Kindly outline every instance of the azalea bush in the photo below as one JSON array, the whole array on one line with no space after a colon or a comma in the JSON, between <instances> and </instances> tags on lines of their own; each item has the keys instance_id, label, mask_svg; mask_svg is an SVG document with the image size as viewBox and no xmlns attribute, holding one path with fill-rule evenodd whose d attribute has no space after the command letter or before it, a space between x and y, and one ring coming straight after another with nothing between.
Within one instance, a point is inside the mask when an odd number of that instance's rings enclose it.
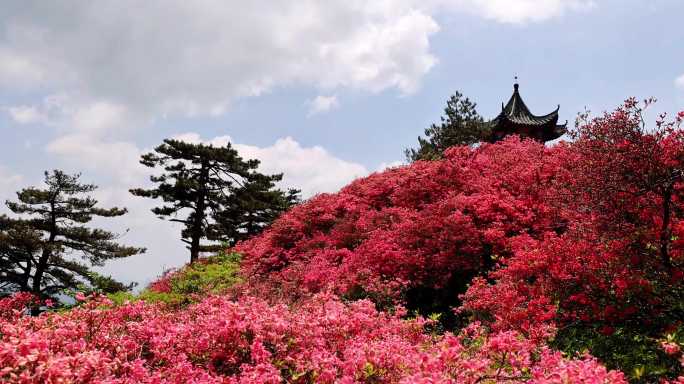
<instances>
[{"instance_id":1,"label":"azalea bush","mask_svg":"<svg viewBox=\"0 0 684 384\"><path fill-rule=\"evenodd\" d=\"M46 313L36 317L17 316L0 322L0 381L10 383L349 383L459 383L504 382L557 383L573 382L596 383L625 383L622 373L607 370L594 359L588 356L569 359L512 331L490 334L478 324L472 324L459 334L436 335L424 332L427 322L421 318L402 320L403 311L399 308L392 314L377 311L371 301L363 300L346 305L333 295L316 295L291 308L282 304L270 305L261 299L246 296L235 302L225 297L213 296L179 311L140 301L113 307L108 299L92 294L77 307L64 313Z\"/></svg>"},{"instance_id":2,"label":"azalea bush","mask_svg":"<svg viewBox=\"0 0 684 384\"><path fill-rule=\"evenodd\" d=\"M438 313L446 328L457 329L476 319L495 332L514 331L533 341L554 340L552 344L570 354L591 351L612 367L625 370L635 380L675 379L682 371L677 355L663 352L659 342L684 320L684 135L680 129L684 112L669 120L662 114L651 127L642 118L644 104L631 98L614 111L595 118L580 116L572 142L549 146L512 136L499 143L446 149L443 160L417 162L357 180L336 194L322 194L286 213L264 234L239 244L234 248L244 256L243 271L253 292L269 292L265 296L292 303L321 291L332 291L347 299L370 298L381 309L400 303L423 314Z\"/></svg>"},{"instance_id":3,"label":"azalea bush","mask_svg":"<svg viewBox=\"0 0 684 384\"><path fill-rule=\"evenodd\" d=\"M320 195L286 213L261 235L238 245L235 250L243 255L243 273L256 290L289 302L314 293L330 290L350 299L369 298L381 306L404 303L426 315L436 311L451 316L450 307L457 304L458 296L472 279L511 255L511 242L522 235L542 240L548 233L563 231L566 225L559 213L546 199L557 173L556 151L531 141L514 137L495 145L483 145L479 148L455 147L446 151L444 160L418 161L409 166L395 168L357 180L337 193Z\"/></svg>"},{"instance_id":4,"label":"azalea bush","mask_svg":"<svg viewBox=\"0 0 684 384\"><path fill-rule=\"evenodd\" d=\"M25 314L29 309L37 305L38 301L33 294L26 292L20 292L7 297L0 298L0 319L8 321L18 318Z\"/></svg>"},{"instance_id":5,"label":"azalea bush","mask_svg":"<svg viewBox=\"0 0 684 384\"><path fill-rule=\"evenodd\" d=\"M659 340L681 326L684 315L684 243L680 240L684 226L683 184L684 158L684 136L679 128L684 114L680 113L674 120L666 121L662 115L655 127L647 128L642 120L642 107L634 100L628 100L624 106L597 118L580 121L574 143L558 146L558 160L564 164L557 173L554 198L550 203L558 208L568 224L564 233L547 235L541 239L525 236L512 242L512 255L501 262L503 266L476 280L463 297L465 302L460 311L469 311L495 329L516 329L532 335L545 325L559 328L555 345L569 352L587 349L612 367L622 369L637 379L649 382L664 377L676 378L682 372L677 356L664 353L659 347Z\"/></svg>"}]
</instances>

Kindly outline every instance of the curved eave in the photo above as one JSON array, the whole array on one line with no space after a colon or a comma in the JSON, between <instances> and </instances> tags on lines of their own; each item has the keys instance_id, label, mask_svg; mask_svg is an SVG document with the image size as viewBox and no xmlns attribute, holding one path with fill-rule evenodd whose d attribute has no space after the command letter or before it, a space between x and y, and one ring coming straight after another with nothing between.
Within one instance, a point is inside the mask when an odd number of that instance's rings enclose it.
<instances>
[{"instance_id":1,"label":"curved eave","mask_svg":"<svg viewBox=\"0 0 684 384\"><path fill-rule=\"evenodd\" d=\"M564 124L560 125L556 125L554 130L554 134L558 137L559 137L567 133L567 119L566 122Z\"/></svg>"},{"instance_id":2,"label":"curved eave","mask_svg":"<svg viewBox=\"0 0 684 384\"><path fill-rule=\"evenodd\" d=\"M539 119L556 118L556 122L557 121L560 105L557 105L557 108L553 111L545 115L538 116L534 115L530 115L534 118L537 119Z\"/></svg>"},{"instance_id":3,"label":"curved eave","mask_svg":"<svg viewBox=\"0 0 684 384\"><path fill-rule=\"evenodd\" d=\"M505 114L501 114L491 122L493 123L497 123L500 121L504 120L514 124L522 125L537 126L552 125L556 125L558 119L558 115L557 110L547 115L541 116L528 115L526 116L513 116Z\"/></svg>"},{"instance_id":4,"label":"curved eave","mask_svg":"<svg viewBox=\"0 0 684 384\"><path fill-rule=\"evenodd\" d=\"M555 125L550 129L545 132L543 132L543 138L542 138L544 142L555 140L559 138L564 135L567 131L567 122L566 120L565 124L559 125Z\"/></svg>"}]
</instances>

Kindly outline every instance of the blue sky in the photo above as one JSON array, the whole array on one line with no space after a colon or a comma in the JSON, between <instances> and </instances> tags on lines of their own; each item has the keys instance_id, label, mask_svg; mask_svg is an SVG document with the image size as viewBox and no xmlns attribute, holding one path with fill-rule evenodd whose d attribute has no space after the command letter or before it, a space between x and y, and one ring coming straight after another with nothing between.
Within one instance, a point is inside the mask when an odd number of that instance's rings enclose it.
<instances>
[{"instance_id":1,"label":"blue sky","mask_svg":"<svg viewBox=\"0 0 684 384\"><path fill-rule=\"evenodd\" d=\"M484 117L494 117L511 93L514 75L520 77L521 93L534 113L548 113L560 104L561 119L573 122L577 113L587 108L595 112L611 109L628 96L659 98L652 111L674 113L684 108L684 2L680 0L496 0L260 1L130 1L69 2L8 1L0 11L0 199L12 198L17 188L40 183L43 170L57 168L83 173L83 180L99 184L98 197L103 204L128 206L130 215L100 224L119 232L130 229L122 241L149 248L147 254L107 265L103 270L123 280L145 283L165 269L180 265L188 259L175 226L158 220L148 210L154 203L129 196L127 188L147 185L148 171L137 164L138 157L167 137L218 143L232 141L245 157L260 158L265 172L285 172L284 186L302 187L306 195L334 191L349 181L403 160L403 148L414 144L422 130L439 117L447 97L457 89L476 101Z\"/></svg>"}]
</instances>

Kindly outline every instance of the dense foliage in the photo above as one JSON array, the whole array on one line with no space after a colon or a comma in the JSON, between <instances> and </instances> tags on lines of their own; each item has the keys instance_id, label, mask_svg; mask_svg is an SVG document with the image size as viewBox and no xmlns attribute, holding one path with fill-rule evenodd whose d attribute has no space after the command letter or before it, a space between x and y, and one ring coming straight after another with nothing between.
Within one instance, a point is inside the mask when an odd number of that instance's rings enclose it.
<instances>
[{"instance_id":1,"label":"dense foliage","mask_svg":"<svg viewBox=\"0 0 684 384\"><path fill-rule=\"evenodd\" d=\"M238 245L236 249L244 255L244 267L254 286L272 291L272 295L298 296L307 292L333 291L347 297L372 297L378 303L394 303L408 298L410 309L414 301L428 312L456 302L458 291L462 291L473 276L492 268L498 261L512 256L511 243L521 237L542 240L548 235L563 231L567 224L546 195L550 193L560 164L556 160L559 149L549 149L534 142L513 138L495 145L484 145L476 149L453 147L446 152L443 161L418 161L410 166L396 168L358 180L333 195L320 195L286 213L262 235Z\"/></svg>"},{"instance_id":2,"label":"dense foliage","mask_svg":"<svg viewBox=\"0 0 684 384\"><path fill-rule=\"evenodd\" d=\"M148 167L163 169L164 173L149 178L156 186L151 189L136 188L129 190L133 195L162 200L164 205L153 208L152 212L160 217L169 217L170 221L182 223L181 240L186 243L190 252L190 262L198 261L201 252L217 251L222 248L221 242L232 244L240 240L258 233L282 212L298 201L298 191L292 190L285 192L275 188L275 183L282 179L282 175L264 175L256 171L259 160L243 160L229 143L221 147L211 145L189 143L179 140L167 139L152 152L142 155L140 163ZM210 243L202 243L205 238Z\"/></svg>"},{"instance_id":3,"label":"dense foliage","mask_svg":"<svg viewBox=\"0 0 684 384\"><path fill-rule=\"evenodd\" d=\"M101 217L105 218L121 216L127 212L124 208L99 208L97 200L90 196L97 186L79 183L79 175L69 175L56 169L51 173L45 172L45 188L31 187L23 189L17 193L18 202L8 201L7 206L15 215L11 217L0 215L0 294L15 291L31 292L37 297L51 297L67 289L75 289L84 284L106 291L117 291L128 287L108 277L101 276L91 270L91 266L100 266L109 259L122 258L141 253L144 249L120 245L117 241L120 235L98 228L92 228L86 225L95 218Z\"/></svg>"},{"instance_id":4,"label":"dense foliage","mask_svg":"<svg viewBox=\"0 0 684 384\"><path fill-rule=\"evenodd\" d=\"M465 296L465 308L490 318L495 329L535 329L546 323L561 326L556 342L562 347L577 349L592 347L592 351L611 365L628 371L636 377L651 380L665 373L673 375L680 371L678 362L658 351L659 340L669 335L674 338L684 319L684 244L681 240L684 228L682 171L684 167L684 134L679 129L684 113L680 113L676 121L666 122L661 117L653 128L647 130L641 117L641 110L634 100L629 100L624 106L609 114L580 124L574 144L558 148L557 158L565 165L558 171L554 205L562 209L568 228L560 234L547 234L542 240L523 235L511 244L512 256L504 261L504 267L490 273L491 284L481 278L476 280Z\"/></svg>"}]
</instances>

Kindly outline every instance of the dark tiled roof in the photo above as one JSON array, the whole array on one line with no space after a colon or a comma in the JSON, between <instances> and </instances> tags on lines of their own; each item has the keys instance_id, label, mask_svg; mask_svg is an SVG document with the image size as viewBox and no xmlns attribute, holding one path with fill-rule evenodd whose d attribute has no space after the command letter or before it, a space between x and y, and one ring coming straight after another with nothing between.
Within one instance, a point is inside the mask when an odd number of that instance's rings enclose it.
<instances>
[{"instance_id":1,"label":"dark tiled roof","mask_svg":"<svg viewBox=\"0 0 684 384\"><path fill-rule=\"evenodd\" d=\"M504 118L514 123L528 125L546 125L552 122L555 124L558 119L558 113L559 107L549 114L540 116L533 115L525 104L520 95L518 88L519 88L518 84L514 84L514 92L507 104L503 106L501 114L494 120L496 120Z\"/></svg>"},{"instance_id":2,"label":"dark tiled roof","mask_svg":"<svg viewBox=\"0 0 684 384\"><path fill-rule=\"evenodd\" d=\"M514 90L513 94L506 105L502 105L502 112L489 123L493 126L514 126L518 125L530 127L538 127L542 131L538 131L540 137L545 141L556 139L565 133L567 123L562 125L557 125L559 106L549 114L539 116L532 114L520 96L518 83L514 84Z\"/></svg>"}]
</instances>

